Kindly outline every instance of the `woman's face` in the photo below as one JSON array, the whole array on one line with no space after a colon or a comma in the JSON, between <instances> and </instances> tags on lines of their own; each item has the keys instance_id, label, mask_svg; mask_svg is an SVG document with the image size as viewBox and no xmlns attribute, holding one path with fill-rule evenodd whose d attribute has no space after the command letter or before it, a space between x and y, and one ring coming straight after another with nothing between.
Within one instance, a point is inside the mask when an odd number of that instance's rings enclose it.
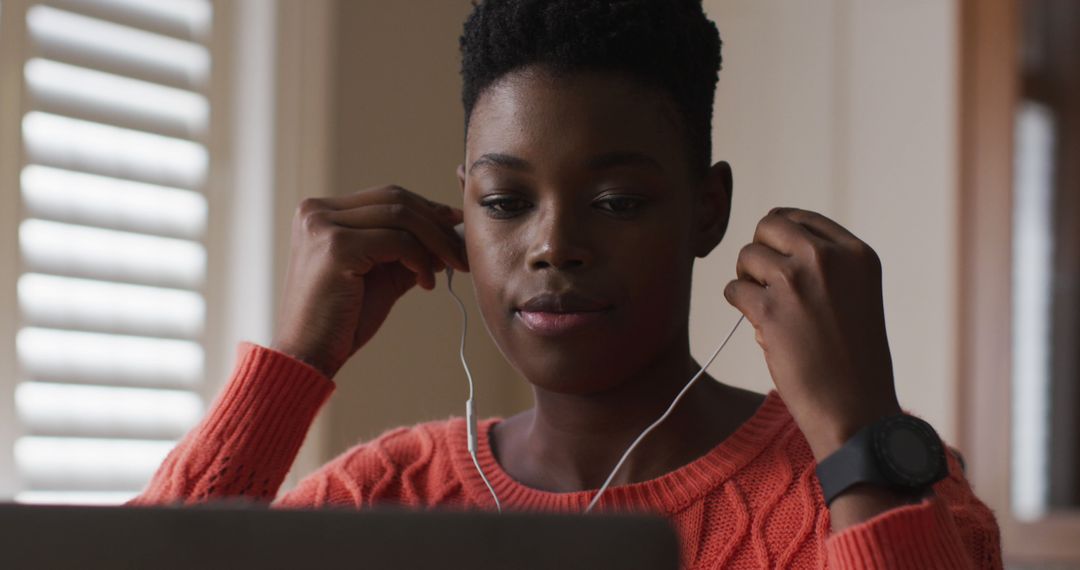
<instances>
[{"instance_id":1,"label":"woman's face","mask_svg":"<svg viewBox=\"0 0 1080 570\"><path fill-rule=\"evenodd\" d=\"M463 188L467 251L478 302L489 333L512 366L538 388L565 394L592 394L614 387L671 351L686 351L692 261L702 246L696 232L702 202L690 171L686 144L677 109L663 94L616 74L578 73L561 77L528 69L507 75L484 91L473 110L466 145L466 161L457 171Z\"/></svg>"}]
</instances>

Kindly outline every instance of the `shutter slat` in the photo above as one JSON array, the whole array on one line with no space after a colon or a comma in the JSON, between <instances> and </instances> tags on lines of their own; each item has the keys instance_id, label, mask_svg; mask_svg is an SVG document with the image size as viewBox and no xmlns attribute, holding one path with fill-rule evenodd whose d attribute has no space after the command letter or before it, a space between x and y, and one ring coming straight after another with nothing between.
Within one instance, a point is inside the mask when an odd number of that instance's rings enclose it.
<instances>
[{"instance_id":1,"label":"shutter slat","mask_svg":"<svg viewBox=\"0 0 1080 570\"><path fill-rule=\"evenodd\" d=\"M206 82L195 82L185 75L133 62L112 59L92 51L86 52L72 46L48 44L43 45L33 44L28 47L29 54L33 57L55 61L78 67L184 90L205 94L208 88Z\"/></svg>"},{"instance_id":2,"label":"shutter slat","mask_svg":"<svg viewBox=\"0 0 1080 570\"><path fill-rule=\"evenodd\" d=\"M32 504L63 504L68 505L103 506L123 504L137 496L140 491L23 491L15 495L15 501L19 503Z\"/></svg>"},{"instance_id":3,"label":"shutter slat","mask_svg":"<svg viewBox=\"0 0 1080 570\"><path fill-rule=\"evenodd\" d=\"M147 377L127 377L90 372L72 373L63 370L58 367L54 369L38 370L36 374L27 377L29 381L57 384L102 387L133 388L152 390L169 390L184 391L197 394L196 388L190 380L172 378L162 375ZM83 331L66 331L78 333Z\"/></svg>"},{"instance_id":4,"label":"shutter slat","mask_svg":"<svg viewBox=\"0 0 1080 570\"><path fill-rule=\"evenodd\" d=\"M167 36L180 40L202 43L206 41L210 31L211 6L208 1L144 0L46 0L43 4L92 18L147 31L155 34Z\"/></svg>"},{"instance_id":5,"label":"shutter slat","mask_svg":"<svg viewBox=\"0 0 1080 570\"><path fill-rule=\"evenodd\" d=\"M35 58L26 63L25 69L29 109L58 115L181 139L203 143L208 121L208 104L205 96L192 92L44 59Z\"/></svg>"},{"instance_id":6,"label":"shutter slat","mask_svg":"<svg viewBox=\"0 0 1080 570\"><path fill-rule=\"evenodd\" d=\"M26 266L30 271L68 276L193 290L201 288L205 278L206 250L201 244L189 241L30 219L22 222L19 231L21 252Z\"/></svg>"},{"instance_id":7,"label":"shutter slat","mask_svg":"<svg viewBox=\"0 0 1080 570\"><path fill-rule=\"evenodd\" d=\"M16 348L23 369L28 376L39 380L50 381L136 386L180 387L195 388L201 382L204 362L203 349L198 343L180 340L104 334L32 327L24 327L17 333Z\"/></svg>"},{"instance_id":8,"label":"shutter slat","mask_svg":"<svg viewBox=\"0 0 1080 570\"><path fill-rule=\"evenodd\" d=\"M201 295L196 292L36 274L24 274L18 280L18 301L24 322L32 326L120 334L195 340L202 334L205 311L205 304Z\"/></svg>"},{"instance_id":9,"label":"shutter slat","mask_svg":"<svg viewBox=\"0 0 1080 570\"><path fill-rule=\"evenodd\" d=\"M25 486L30 489L116 491L136 490L143 486L175 444L172 440L137 440L90 438L27 436L18 439L15 444L15 463Z\"/></svg>"},{"instance_id":10,"label":"shutter slat","mask_svg":"<svg viewBox=\"0 0 1080 570\"><path fill-rule=\"evenodd\" d=\"M28 433L34 435L64 436L77 433L85 437L95 437L147 439L178 439L197 422L202 411L202 404L198 396L188 391L162 390L33 382L23 382L17 387L15 397L16 410Z\"/></svg>"},{"instance_id":11,"label":"shutter slat","mask_svg":"<svg viewBox=\"0 0 1080 570\"><path fill-rule=\"evenodd\" d=\"M205 234L208 212L206 198L198 192L76 172L30 164L21 173L21 188L24 207L29 217L92 227L197 241Z\"/></svg>"},{"instance_id":12,"label":"shutter slat","mask_svg":"<svg viewBox=\"0 0 1080 570\"><path fill-rule=\"evenodd\" d=\"M78 65L196 91L204 91L209 75L209 52L205 46L172 38L46 6L38 5L27 10L27 21L33 54Z\"/></svg>"},{"instance_id":13,"label":"shutter slat","mask_svg":"<svg viewBox=\"0 0 1080 570\"><path fill-rule=\"evenodd\" d=\"M22 124L26 154L29 162L64 169L187 189L200 188L205 180L209 157L205 147L195 142L36 111L31 111L24 116Z\"/></svg>"}]
</instances>

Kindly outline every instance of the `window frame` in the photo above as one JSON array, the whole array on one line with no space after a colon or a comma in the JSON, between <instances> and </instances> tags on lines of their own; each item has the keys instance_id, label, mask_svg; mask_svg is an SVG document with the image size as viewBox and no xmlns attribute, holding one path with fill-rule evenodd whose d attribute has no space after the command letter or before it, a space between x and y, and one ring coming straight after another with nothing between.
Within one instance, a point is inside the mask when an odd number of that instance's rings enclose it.
<instances>
[{"instance_id":1,"label":"window frame","mask_svg":"<svg viewBox=\"0 0 1080 570\"><path fill-rule=\"evenodd\" d=\"M1012 409L1012 233L1014 154L1014 119L1020 93L1020 64L1018 57L1021 26L1018 0L963 0L961 4L959 119L959 252L957 302L959 314L959 438L968 460L968 476L978 496L995 512L1001 531L1004 554L1009 563L1043 563L1051 561L1080 561L1080 511L1055 511L1036 521L1028 522L1015 518L1011 507Z\"/></svg>"},{"instance_id":2,"label":"window frame","mask_svg":"<svg viewBox=\"0 0 1080 570\"><path fill-rule=\"evenodd\" d=\"M19 221L24 215L21 201L19 173L25 160L20 126L25 104L23 89L24 82L21 63L25 58L26 11L28 4L26 0L4 0L0 5L0 233L0 276L11 276L0 280L0 392L12 396L0 399L0 445L5 446L5 453L0 454L0 490L13 494L21 490L15 467L14 442L22 433L16 413L14 393L19 377L15 343L16 334L21 325L17 296L17 276L22 273L19 250L18 233Z\"/></svg>"}]
</instances>

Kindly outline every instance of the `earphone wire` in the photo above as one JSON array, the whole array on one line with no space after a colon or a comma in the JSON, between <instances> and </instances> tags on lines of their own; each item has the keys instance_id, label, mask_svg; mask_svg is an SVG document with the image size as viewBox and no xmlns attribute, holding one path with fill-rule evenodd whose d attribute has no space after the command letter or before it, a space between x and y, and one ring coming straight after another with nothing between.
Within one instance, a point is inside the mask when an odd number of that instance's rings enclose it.
<instances>
[{"instance_id":1,"label":"earphone wire","mask_svg":"<svg viewBox=\"0 0 1080 570\"><path fill-rule=\"evenodd\" d=\"M474 397L475 390L472 375L465 356L465 344L467 332L468 316L464 304L452 288L453 269L447 266L446 270L447 282L447 289L458 305L462 316L462 329L459 353L460 359L468 380L469 394L466 404L466 423L467 427L468 449L474 465L477 471L493 497L497 511L501 514L501 504L496 492L483 471L479 463L476 450L477 446L477 420L475 412Z\"/></svg>"},{"instance_id":2,"label":"earphone wire","mask_svg":"<svg viewBox=\"0 0 1080 570\"><path fill-rule=\"evenodd\" d=\"M584 512L589 513L597 504L613 480L615 476L635 448L650 432L664 421L671 413L679 402L692 386L711 364L728 343L746 316L741 314L740 317L725 339L703 366L680 391L663 415L644 430L626 450Z\"/></svg>"}]
</instances>

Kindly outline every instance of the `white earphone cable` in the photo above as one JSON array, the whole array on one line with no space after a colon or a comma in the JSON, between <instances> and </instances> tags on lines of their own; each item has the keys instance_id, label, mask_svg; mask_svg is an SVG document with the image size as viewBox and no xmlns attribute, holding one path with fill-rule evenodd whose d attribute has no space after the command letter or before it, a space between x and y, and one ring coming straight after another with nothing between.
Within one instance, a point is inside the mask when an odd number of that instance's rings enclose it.
<instances>
[{"instance_id":1,"label":"white earphone cable","mask_svg":"<svg viewBox=\"0 0 1080 570\"><path fill-rule=\"evenodd\" d=\"M463 303L452 288L453 269L447 266L446 270L448 290L456 302L462 314L462 328L459 355L468 380L469 390L469 395L466 405L467 447L477 471L493 497L497 511L501 514L501 504L495 491L479 464L476 451L478 438L477 431L477 420L474 403L474 385L472 376L464 354L468 320L467 312Z\"/></svg>"}]
</instances>

